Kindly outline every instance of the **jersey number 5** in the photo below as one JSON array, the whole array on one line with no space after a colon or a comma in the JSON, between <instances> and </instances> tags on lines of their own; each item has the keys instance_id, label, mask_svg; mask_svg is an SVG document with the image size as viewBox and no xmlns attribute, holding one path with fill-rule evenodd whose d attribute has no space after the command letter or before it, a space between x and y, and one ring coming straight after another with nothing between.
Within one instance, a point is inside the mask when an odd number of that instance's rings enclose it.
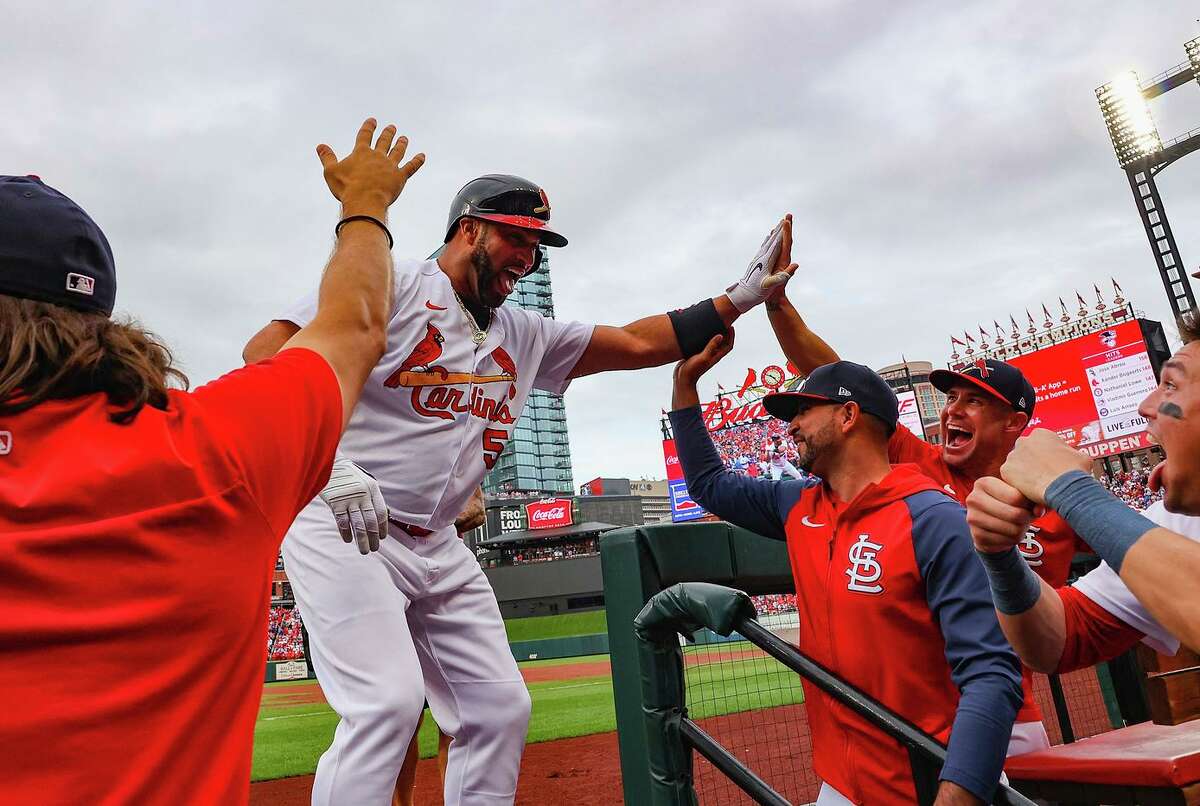
<instances>
[{"instance_id":1,"label":"jersey number 5","mask_svg":"<svg viewBox=\"0 0 1200 806\"><path fill-rule=\"evenodd\" d=\"M504 442L508 437L508 432L500 429L489 428L484 430L482 436L483 458L485 466L488 470L492 469L503 450Z\"/></svg>"}]
</instances>

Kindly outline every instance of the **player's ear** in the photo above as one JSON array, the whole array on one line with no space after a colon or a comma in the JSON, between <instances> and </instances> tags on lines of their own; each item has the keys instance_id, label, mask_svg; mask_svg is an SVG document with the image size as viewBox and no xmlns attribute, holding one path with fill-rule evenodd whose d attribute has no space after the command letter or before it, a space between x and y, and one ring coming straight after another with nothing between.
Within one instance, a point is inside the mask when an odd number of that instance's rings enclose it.
<instances>
[{"instance_id":1,"label":"player's ear","mask_svg":"<svg viewBox=\"0 0 1200 806\"><path fill-rule=\"evenodd\" d=\"M840 406L840 411L838 416L841 429L844 434L849 432L859 421L862 417L862 410L856 402L850 401Z\"/></svg>"},{"instance_id":2,"label":"player's ear","mask_svg":"<svg viewBox=\"0 0 1200 806\"><path fill-rule=\"evenodd\" d=\"M1008 417L1005 427L1005 432L1014 432L1018 434L1023 433L1027 426L1030 418L1029 415L1023 412L1013 411Z\"/></svg>"}]
</instances>

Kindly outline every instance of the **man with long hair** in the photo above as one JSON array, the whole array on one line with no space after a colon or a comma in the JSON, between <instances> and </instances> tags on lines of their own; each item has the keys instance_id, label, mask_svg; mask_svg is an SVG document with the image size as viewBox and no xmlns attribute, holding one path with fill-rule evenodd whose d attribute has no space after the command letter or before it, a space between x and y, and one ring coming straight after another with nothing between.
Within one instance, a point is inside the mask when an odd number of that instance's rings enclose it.
<instances>
[{"instance_id":1,"label":"man with long hair","mask_svg":"<svg viewBox=\"0 0 1200 806\"><path fill-rule=\"evenodd\" d=\"M342 206L335 249L323 277L316 314L272 360L232 372L190 393L165 346L135 322L111 319L117 289L112 251L102 231L79 206L35 177L0 176L0 602L0 777L8 803L247 803L252 733L262 687L270 574L283 536L296 514L326 482L341 433L370 371L384 352L392 279L386 212L423 160L422 154L404 163L407 141L388 125L374 144L375 120L361 126L352 154L340 161L326 144L317 147L327 184Z\"/></svg>"}]
</instances>

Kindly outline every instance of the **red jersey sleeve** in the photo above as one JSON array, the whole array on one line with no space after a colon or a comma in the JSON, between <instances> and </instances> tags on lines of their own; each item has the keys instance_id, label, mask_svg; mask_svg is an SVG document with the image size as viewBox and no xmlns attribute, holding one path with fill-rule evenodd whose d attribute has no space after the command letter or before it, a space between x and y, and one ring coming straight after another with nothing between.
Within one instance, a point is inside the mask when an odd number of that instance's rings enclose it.
<instances>
[{"instance_id":1,"label":"red jersey sleeve","mask_svg":"<svg viewBox=\"0 0 1200 806\"><path fill-rule=\"evenodd\" d=\"M342 428L342 405L340 387L332 368L317 352L293 347L265 360L229 373L195 390L191 397L199 405L209 429L222 440L225 453L232 458L255 501L276 533L282 535L302 508L319 492L328 479Z\"/></svg>"},{"instance_id":2,"label":"red jersey sleeve","mask_svg":"<svg viewBox=\"0 0 1200 806\"><path fill-rule=\"evenodd\" d=\"M1063 604L1065 620L1065 639L1063 651L1056 673L1060 674L1093 666L1099 662L1111 659L1130 649L1144 637L1144 633L1127 624L1074 587L1065 587L1057 589Z\"/></svg>"},{"instance_id":3,"label":"red jersey sleeve","mask_svg":"<svg viewBox=\"0 0 1200 806\"><path fill-rule=\"evenodd\" d=\"M936 461L940 458L940 449L936 446L926 442L918 437L903 425L898 425L888 444L888 455L890 464L912 463L923 467L927 462Z\"/></svg>"}]
</instances>

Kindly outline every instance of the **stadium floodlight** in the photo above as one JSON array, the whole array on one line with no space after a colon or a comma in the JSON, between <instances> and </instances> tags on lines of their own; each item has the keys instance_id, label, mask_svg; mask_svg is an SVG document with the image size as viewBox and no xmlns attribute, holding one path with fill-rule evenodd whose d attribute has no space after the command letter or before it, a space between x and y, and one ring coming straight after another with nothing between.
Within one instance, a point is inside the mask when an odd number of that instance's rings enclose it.
<instances>
[{"instance_id":1,"label":"stadium floodlight","mask_svg":"<svg viewBox=\"0 0 1200 806\"><path fill-rule=\"evenodd\" d=\"M1200 38L1196 38L1186 43L1185 47L1191 67L1193 76L1198 83L1200 83Z\"/></svg>"},{"instance_id":2,"label":"stadium floodlight","mask_svg":"<svg viewBox=\"0 0 1200 806\"><path fill-rule=\"evenodd\" d=\"M1119 164L1123 168L1146 157L1162 151L1163 146L1135 71L1130 70L1117 76L1110 82L1096 89L1096 94Z\"/></svg>"}]
</instances>

